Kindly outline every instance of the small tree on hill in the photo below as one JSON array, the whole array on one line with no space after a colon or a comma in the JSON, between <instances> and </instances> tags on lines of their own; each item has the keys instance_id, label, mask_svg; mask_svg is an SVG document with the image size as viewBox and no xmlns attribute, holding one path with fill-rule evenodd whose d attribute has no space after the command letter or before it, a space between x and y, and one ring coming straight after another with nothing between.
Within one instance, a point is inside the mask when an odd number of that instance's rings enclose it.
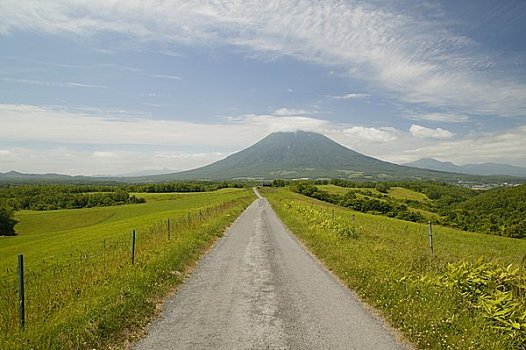
<instances>
[{"instance_id":1,"label":"small tree on hill","mask_svg":"<svg viewBox=\"0 0 526 350\"><path fill-rule=\"evenodd\" d=\"M13 217L13 211L7 208L1 207L0 208L0 236L11 236L15 235L15 233L14 226L15 226L17 222Z\"/></svg>"}]
</instances>

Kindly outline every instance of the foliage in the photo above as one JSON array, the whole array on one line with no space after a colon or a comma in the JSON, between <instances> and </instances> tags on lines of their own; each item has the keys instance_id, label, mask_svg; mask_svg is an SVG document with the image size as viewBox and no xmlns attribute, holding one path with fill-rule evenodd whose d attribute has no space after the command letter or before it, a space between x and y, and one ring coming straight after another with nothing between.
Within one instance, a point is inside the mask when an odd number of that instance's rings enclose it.
<instances>
[{"instance_id":1,"label":"foliage","mask_svg":"<svg viewBox=\"0 0 526 350\"><path fill-rule=\"evenodd\" d=\"M391 217L395 217L404 220L416 222L422 222L426 221L420 213L415 212L411 212L405 204L398 204L394 201L389 201L372 198L358 198L354 192L349 191L343 195L328 192L320 189L312 184L304 182L300 182L291 186L292 190L303 195L317 199L334 204L339 205L356 210L361 212L385 215Z\"/></svg>"},{"instance_id":2,"label":"foliage","mask_svg":"<svg viewBox=\"0 0 526 350\"><path fill-rule=\"evenodd\" d=\"M225 188L241 188L245 187L245 183L235 182L184 182L172 182L155 184L127 186L128 191L136 192L159 193L200 192L214 191Z\"/></svg>"},{"instance_id":3,"label":"foliage","mask_svg":"<svg viewBox=\"0 0 526 350\"><path fill-rule=\"evenodd\" d=\"M274 179L272 182L272 186L275 187L285 187L287 185L287 181L286 181L282 179Z\"/></svg>"},{"instance_id":4,"label":"foliage","mask_svg":"<svg viewBox=\"0 0 526 350\"><path fill-rule=\"evenodd\" d=\"M21 210L25 209L34 210L48 210L67 209L84 208L140 203L145 203L142 199L132 196L122 188L113 186L92 186L54 185L32 185L14 186L8 186L0 187L0 204L15 210Z\"/></svg>"},{"instance_id":5,"label":"foliage","mask_svg":"<svg viewBox=\"0 0 526 350\"><path fill-rule=\"evenodd\" d=\"M505 187L497 188L485 191L465 201L454 206L453 209L447 212L447 220L456 226L464 229L482 232L492 233L505 236L517 238L526 238L526 221L525 217L526 209L526 184L514 187Z\"/></svg>"},{"instance_id":6,"label":"foliage","mask_svg":"<svg viewBox=\"0 0 526 350\"><path fill-rule=\"evenodd\" d=\"M390 187L387 183L381 182L380 182L376 184L375 187L376 190L382 193L388 193Z\"/></svg>"},{"instance_id":7,"label":"foliage","mask_svg":"<svg viewBox=\"0 0 526 350\"><path fill-rule=\"evenodd\" d=\"M524 274L519 268L513 268L512 264L505 267L495 262L484 262L484 258L480 258L476 261L462 261L448 264L446 272L437 276L424 276L419 279L427 283L433 283L445 287L462 296L462 300L472 308L482 311L484 316L493 327L511 339L516 348L526 348L526 282Z\"/></svg>"},{"instance_id":8,"label":"foliage","mask_svg":"<svg viewBox=\"0 0 526 350\"><path fill-rule=\"evenodd\" d=\"M14 228L17 222L13 217L13 210L9 208L0 207L0 236L11 236L15 235L15 230Z\"/></svg>"},{"instance_id":9,"label":"foliage","mask_svg":"<svg viewBox=\"0 0 526 350\"><path fill-rule=\"evenodd\" d=\"M337 185L343 191L325 191L316 186L328 181L318 181L294 183L290 185L291 189L307 196L364 212L374 213L416 222L432 221L432 222L469 231L487 233L516 238L526 238L526 220L524 216L526 209L526 184L513 187L501 187L485 191L478 191L445 183L426 181L400 182L360 183L338 179L330 180L333 185ZM326 188L331 187L324 185L320 187ZM427 213L424 218L422 212ZM350 190L345 192L345 187Z\"/></svg>"}]
</instances>

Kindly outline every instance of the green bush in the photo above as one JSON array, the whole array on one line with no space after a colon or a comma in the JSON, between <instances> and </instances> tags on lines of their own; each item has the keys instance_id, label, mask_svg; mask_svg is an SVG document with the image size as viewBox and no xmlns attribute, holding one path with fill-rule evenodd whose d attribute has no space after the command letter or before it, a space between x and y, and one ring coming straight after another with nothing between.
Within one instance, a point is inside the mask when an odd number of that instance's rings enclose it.
<instances>
[{"instance_id":1,"label":"green bush","mask_svg":"<svg viewBox=\"0 0 526 350\"><path fill-rule=\"evenodd\" d=\"M526 349L526 284L524 273L518 268L514 268L511 264L505 267L493 262L486 262L481 258L474 262L463 261L455 264L448 264L447 271L437 277L422 276L421 281L438 285L444 286L456 293L460 294L470 307L482 311L489 324L494 328L510 337L517 349Z\"/></svg>"},{"instance_id":2,"label":"green bush","mask_svg":"<svg viewBox=\"0 0 526 350\"><path fill-rule=\"evenodd\" d=\"M7 208L1 207L0 208L0 236L12 236L16 234L14 228L17 222L13 217L13 211Z\"/></svg>"}]
</instances>

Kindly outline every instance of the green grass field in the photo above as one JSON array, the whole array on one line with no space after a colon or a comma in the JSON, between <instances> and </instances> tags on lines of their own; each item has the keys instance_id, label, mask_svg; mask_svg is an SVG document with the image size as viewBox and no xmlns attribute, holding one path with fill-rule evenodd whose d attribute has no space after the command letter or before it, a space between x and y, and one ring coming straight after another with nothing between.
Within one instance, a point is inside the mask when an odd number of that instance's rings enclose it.
<instances>
[{"instance_id":1,"label":"green grass field","mask_svg":"<svg viewBox=\"0 0 526 350\"><path fill-rule=\"evenodd\" d=\"M455 264L463 260L474 261L482 256L504 266L511 263L522 268L522 277L515 278L513 283L518 283L514 301L524 307L524 276L524 257L526 253L526 240L521 240L467 232L439 226L434 226L434 242L435 256L430 256L427 225L403 221L386 217L361 213L329 204L283 189L262 189L261 193L267 198L284 222L325 265L372 306L380 310L392 325L402 331L408 339L423 349L515 349L524 346L525 327L514 333L497 330L482 310L470 307L466 302L467 297L442 286L421 282L420 277L427 276L433 278L441 276L448 271L448 263ZM332 209L335 214L335 222L332 222Z\"/></svg>"},{"instance_id":2,"label":"green grass field","mask_svg":"<svg viewBox=\"0 0 526 350\"><path fill-rule=\"evenodd\" d=\"M119 343L142 326L155 311L155 302L183 279L186 270L241 212L254 198L253 192L245 189L224 189L214 192L183 194L137 194L148 201L144 204L52 211L24 211L16 213L18 236L0 238L0 343L0 349L92 349ZM26 328L22 333L18 331L16 272L17 254L24 254L26 281ZM137 231L136 264L131 266L130 241L132 229ZM171 234L168 238L167 219L171 220Z\"/></svg>"},{"instance_id":3,"label":"green grass field","mask_svg":"<svg viewBox=\"0 0 526 350\"><path fill-rule=\"evenodd\" d=\"M388 192L387 195L390 197L400 200L413 200L421 202L424 202L429 201L429 198L424 194L408 189L400 187L391 187Z\"/></svg>"}]
</instances>

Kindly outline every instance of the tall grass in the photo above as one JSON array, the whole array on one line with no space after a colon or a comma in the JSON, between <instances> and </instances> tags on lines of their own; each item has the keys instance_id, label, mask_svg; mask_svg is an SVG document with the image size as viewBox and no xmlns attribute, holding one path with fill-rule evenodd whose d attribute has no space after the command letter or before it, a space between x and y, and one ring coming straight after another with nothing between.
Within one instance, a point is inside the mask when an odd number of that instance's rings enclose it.
<instances>
[{"instance_id":1,"label":"tall grass","mask_svg":"<svg viewBox=\"0 0 526 350\"><path fill-rule=\"evenodd\" d=\"M213 196L197 194L191 199L192 205L170 213L164 213L162 221L158 219L156 212L144 205L141 216L128 216L116 222L95 224L81 229L75 228L50 236L61 237L68 234L78 237L78 242L68 240L69 247L58 242L46 240L43 246L33 246L32 250L46 249L51 255L33 253L28 260L26 274L26 304L27 316L26 327L22 332L18 329L17 306L17 293L15 259L9 258L12 268L6 268L0 276L0 349L92 349L119 343L134 333L128 331L140 329L155 311L156 301L170 289L182 281L186 270L241 212L253 199L253 195L246 191L238 191L233 195L229 192ZM137 238L135 264L131 266L130 249L130 236L132 228L137 228ZM109 233L107 228L123 228L127 220L132 223L120 232ZM167 219L171 219L171 235L168 235ZM71 220L66 220L65 225L77 225ZM178 208L177 201L167 207ZM38 233L43 238L49 235ZM129 207L133 212L137 207Z\"/></svg>"},{"instance_id":2,"label":"tall grass","mask_svg":"<svg viewBox=\"0 0 526 350\"><path fill-rule=\"evenodd\" d=\"M262 193L285 223L326 266L370 304L381 312L391 324L402 331L408 339L423 349L519 349L524 346L520 333L515 335L498 328L493 321L488 319L486 312L467 301L467 297L455 288L450 288L447 282L450 271L458 271L450 266L460 266L463 261L476 262L480 256L500 266L512 263L517 267L521 266L526 249L526 241L466 232L438 226L434 227L435 255L431 256L428 245L428 225L407 222L385 217L365 214L325 203L285 190L262 189ZM513 298L519 305L517 310L523 310L524 297L516 293ZM520 284L524 279L524 266L522 271L513 284ZM429 283L430 280L439 281L444 283ZM333 224L332 213L333 209L335 214ZM350 227L346 231L340 227Z\"/></svg>"}]
</instances>

